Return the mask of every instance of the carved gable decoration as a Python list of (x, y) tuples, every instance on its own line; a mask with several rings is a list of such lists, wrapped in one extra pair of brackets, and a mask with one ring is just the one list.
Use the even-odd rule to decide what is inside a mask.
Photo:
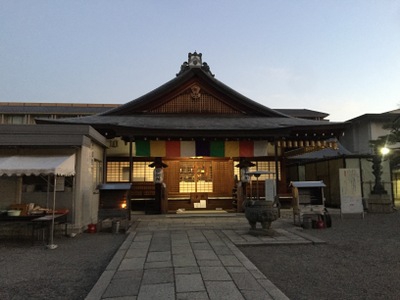
[(204, 90), (197, 84), (193, 84), (187, 89), (183, 92), (178, 95), (167, 102), (159, 106), (149, 110), (148, 113), (163, 114), (168, 113), (172, 114), (189, 113), (197, 113), (220, 114), (240, 114), (241, 112), (224, 103), (211, 94)]

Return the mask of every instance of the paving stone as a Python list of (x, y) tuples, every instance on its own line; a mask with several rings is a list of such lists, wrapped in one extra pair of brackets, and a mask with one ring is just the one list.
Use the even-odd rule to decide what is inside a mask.
[(246, 269), (251, 270), (257, 270), (257, 268), (251, 261), (246, 258), (245, 259), (241, 258), (243, 259), (240, 259), (240, 261)]
[[(243, 239), (249, 242), (259, 242), (261, 241), (259, 237), (257, 237), (250, 235), (246, 234), (242, 236)], [(273, 239), (270, 237), (268, 237), (268, 239)]]
[(186, 235), (185, 237), (180, 238), (176, 238), (172, 237), (172, 241), (171, 242), (172, 246), (183, 246), (183, 245), (185, 246), (190, 245), (190, 244), (189, 240)]
[(217, 280), (215, 281), (222, 280), (232, 280), (232, 278), (224, 267), (200, 267), (200, 270), (204, 281), (211, 280)]
[(175, 293), (174, 284), (172, 283), (165, 283), (165, 284), (143, 285), (141, 286), (137, 300), (153, 300), (157, 299), (170, 300), (174, 300), (175, 298)]
[(192, 248), (191, 248), (189, 244), (187, 245), (181, 245), (177, 246), (173, 245), (171, 250), (172, 254), (189, 254), (187, 253), (193, 254)]
[(232, 251), (237, 258), (246, 269), (251, 270), (257, 270), (257, 267), (239, 250), (235, 247), (237, 249), (233, 249)]
[(153, 233), (153, 240), (162, 239), (170, 239), (171, 235), (171, 233), (167, 231), (163, 232), (161, 231), (155, 231), (157, 232)]
[(156, 241), (152, 240), (149, 249), (149, 251), (156, 252), (166, 251), (170, 251), (171, 247), (171, 243), (169, 239), (161, 239)]
[(128, 278), (142, 278), (143, 274), (143, 270), (141, 269), (137, 269), (135, 270), (118, 271), (116, 272), (115, 273), (113, 278), (115, 279)]
[(137, 300), (137, 296), (121, 296), (123, 297), (118, 297), (106, 298), (102, 298), (102, 300)]
[(147, 251), (147, 249), (148, 249), (150, 245), (150, 241), (140, 241), (136, 242), (134, 241), (129, 248), (130, 249), (141, 249), (145, 251)]
[(164, 268), (173, 267), (172, 261), (170, 260), (171, 261), (154, 262), (146, 262), (144, 265), (144, 269), (157, 269)]
[(181, 293), (177, 293), (176, 298), (178, 300), (209, 300), (209, 298), (207, 292), (203, 291), (205, 292), (195, 292)]
[(179, 254), (177, 255), (173, 255), (173, 266), (176, 267), (186, 267), (197, 266), (197, 263), (194, 255), (192, 254)]
[(189, 233), (189, 241), (192, 243), (199, 243), (203, 242), (201, 243), (207, 242), (207, 239), (203, 236), (205, 235), (194, 234), (196, 235), (190, 235)]
[(187, 230), (184, 230), (180, 231), (176, 231), (171, 234), (171, 238), (174, 240), (188, 239), (188, 235)]
[(123, 270), (143, 269), (145, 260), (145, 258), (126, 258), (122, 260), (121, 265), (120, 265), (118, 270), (122, 271)]
[(273, 298), (265, 291), (256, 291), (245, 290), (241, 291), (241, 292), (243, 296), (244, 296), (246, 300), (271, 300), (275, 299)]
[(151, 284), (168, 283), (173, 283), (174, 281), (174, 274), (172, 266), (171, 268), (153, 269), (148, 269), (144, 271), (142, 280), (142, 284), (147, 285)]
[(224, 266), (242, 266), (242, 264), (237, 258), (235, 255), (220, 255), (219, 258)]
[(217, 246), (213, 247), (214, 252), (218, 255), (231, 255), (233, 254), (231, 250), (225, 245), (219, 245), (221, 246)]
[(179, 274), (175, 276), (176, 290), (178, 293), (183, 292), (187, 292), (204, 291), (205, 289), (204, 284), (202, 278), (200, 274)]
[(141, 278), (131, 278), (127, 277), (129, 278), (123, 278), (113, 279), (108, 286), (104, 294), (103, 295), (104, 298), (111, 297), (132, 296), (138, 295), (139, 288), (140, 286), (140, 282)]
[(146, 262), (155, 262), (166, 261), (170, 261), (171, 259), (171, 252), (169, 251), (166, 251), (162, 252), (149, 252), (147, 257)]
[(178, 267), (174, 268), (174, 273), (177, 274), (199, 274), (200, 272), (200, 268), (198, 267)]
[(199, 266), (200, 267), (221, 267), (223, 266), (220, 260), (198, 260), (197, 263)]
[(144, 257), (144, 259), (147, 255), (147, 251), (148, 250), (131, 248), (126, 251), (125, 258), (135, 258)]
[(221, 241), (220, 237), (216, 234), (214, 230), (204, 230), (203, 233), (205, 237), (206, 237), (209, 242), (209, 243), (213, 243), (212, 242), (217, 244), (221, 243)]
[(263, 290), (263, 288), (259, 283), (256, 278), (253, 277), (251, 273), (248, 271), (244, 273), (237, 273), (231, 274), (231, 275), (239, 290), (248, 290), (259, 291)]
[(88, 295), (88, 300), (101, 299), (119, 300), (138, 299), (144, 300), (151, 299), (204, 299), (219, 300), (227, 299), (231, 300), (240, 299), (255, 300), (262, 299), (287, 300), (286, 296), (256, 268), (253, 264), (234, 244), (264, 244), (317, 243), (318, 239), (313, 239), (305, 233), (290, 232), (280, 228), (275, 231), (281, 235), (272, 238), (268, 237), (255, 237), (248, 234), (249, 225), (244, 217), (220, 218), (213, 217), (203, 218), (171, 218), (156, 216), (141, 216), (142, 220), (127, 237), (123, 244), (96, 285), (97, 289)]
[(246, 273), (248, 271), (245, 267), (241, 266), (231, 266), (233, 267), (228, 266), (226, 267), (227, 271), (231, 274), (238, 273)]
[(124, 258), (126, 254), (127, 250), (125, 249), (119, 249), (115, 254), (114, 256), (108, 265), (107, 264), (106, 270), (116, 270), (119, 266), (121, 262)]
[(213, 250), (193, 250), (195, 256), (197, 260), (218, 260), (218, 257)]
[(205, 283), (207, 291), (209, 295), (210, 300), (243, 300), (245, 299), (232, 281), (206, 281)]
[(191, 242), (191, 246), (193, 250), (212, 250), (212, 247), (206, 242)]
[(151, 234), (137, 234), (135, 238), (134, 239), (135, 242), (144, 241), (150, 241), (152, 239), (153, 235)]
[(257, 269), (258, 270), (250, 270), (250, 273), (257, 279), (266, 279), (266, 277), (262, 272)]

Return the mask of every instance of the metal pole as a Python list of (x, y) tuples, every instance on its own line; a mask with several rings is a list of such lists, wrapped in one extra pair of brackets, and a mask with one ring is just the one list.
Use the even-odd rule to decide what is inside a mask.
[(54, 235), (55, 217), (55, 207), (56, 189), (56, 182), (57, 184), (56, 174), (54, 174), (54, 178), (53, 195), (53, 200), (52, 219), (51, 226), (50, 239), (50, 243), (51, 244), (47, 245), (47, 248), (52, 250), (57, 248), (58, 246), (54, 244)]
[(276, 139), (274, 142), (274, 152), (275, 168), (275, 179), (276, 191), (276, 195), (280, 194), (279, 193), (279, 180), (278, 173), (279, 175), (278, 160), (278, 145)]

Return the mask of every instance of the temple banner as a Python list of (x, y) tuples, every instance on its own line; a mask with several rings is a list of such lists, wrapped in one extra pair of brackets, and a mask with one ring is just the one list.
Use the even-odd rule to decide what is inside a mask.
[(271, 156), (275, 155), (274, 145), (266, 141), (135, 141), (135, 156), (142, 157), (190, 157), (199, 156), (222, 157), (250, 157)]

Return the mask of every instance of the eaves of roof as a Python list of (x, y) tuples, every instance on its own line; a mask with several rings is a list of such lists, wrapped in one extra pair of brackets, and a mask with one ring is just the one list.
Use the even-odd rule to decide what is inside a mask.
[(165, 128), (176, 129), (210, 129), (214, 130), (223, 129), (235, 130), (248, 129), (265, 129), (291, 127), (310, 127), (343, 125), (345, 123), (338, 123), (322, 121), (309, 120), (297, 118), (263, 117), (207, 115), (150, 115), (136, 115), (120, 116), (98, 115), (76, 118), (66, 118), (55, 120), (42, 119), (37, 121), (44, 123), (84, 124), (104, 124), (140, 128), (167, 129)]
[(102, 146), (106, 146), (106, 138), (89, 125), (73, 124), (60, 124), (56, 126), (49, 124), (40, 124), (38, 125), (0, 125), (0, 146), (10, 146), (25, 145), (29, 146), (40, 145), (61, 146), (74, 145), (78, 146), (82, 144), (85, 137), (97, 143)]
[(275, 110), (284, 114), (289, 115), (293, 117), (306, 118), (304, 117), (311, 118), (324, 118), (328, 116), (329, 116), (329, 114), (306, 109), (275, 109)]
[(346, 122), (351, 123), (357, 121), (377, 121), (375, 120), (389, 122), (395, 119), (396, 118), (400, 117), (400, 114), (398, 113), (392, 113), (388, 112), (390, 113), (376, 114), (365, 114), (352, 119), (346, 121)]
[(148, 115), (126, 116), (110, 116), (98, 115), (78, 118), (71, 118), (54, 120), (43, 119), (36, 122), (41, 123), (78, 124), (87, 124), (103, 132), (106, 129), (123, 134), (129, 135), (129, 133), (157, 136), (192, 136), (196, 135), (209, 137), (214, 136), (223, 137), (224, 135), (228, 136), (247, 137), (259, 137), (264, 135), (279, 136), (288, 136), (295, 133), (312, 138), (310, 133), (323, 135), (334, 134), (336, 135), (343, 132), (345, 124), (292, 118), (251, 117), (213, 116), (187, 115)]
[(0, 114), (27, 114), (46, 115), (50, 114), (65, 115), (89, 115), (102, 113), (110, 109), (110, 107), (85, 107), (63, 106), (48, 106), (42, 105), (44, 106), (0, 106)]

